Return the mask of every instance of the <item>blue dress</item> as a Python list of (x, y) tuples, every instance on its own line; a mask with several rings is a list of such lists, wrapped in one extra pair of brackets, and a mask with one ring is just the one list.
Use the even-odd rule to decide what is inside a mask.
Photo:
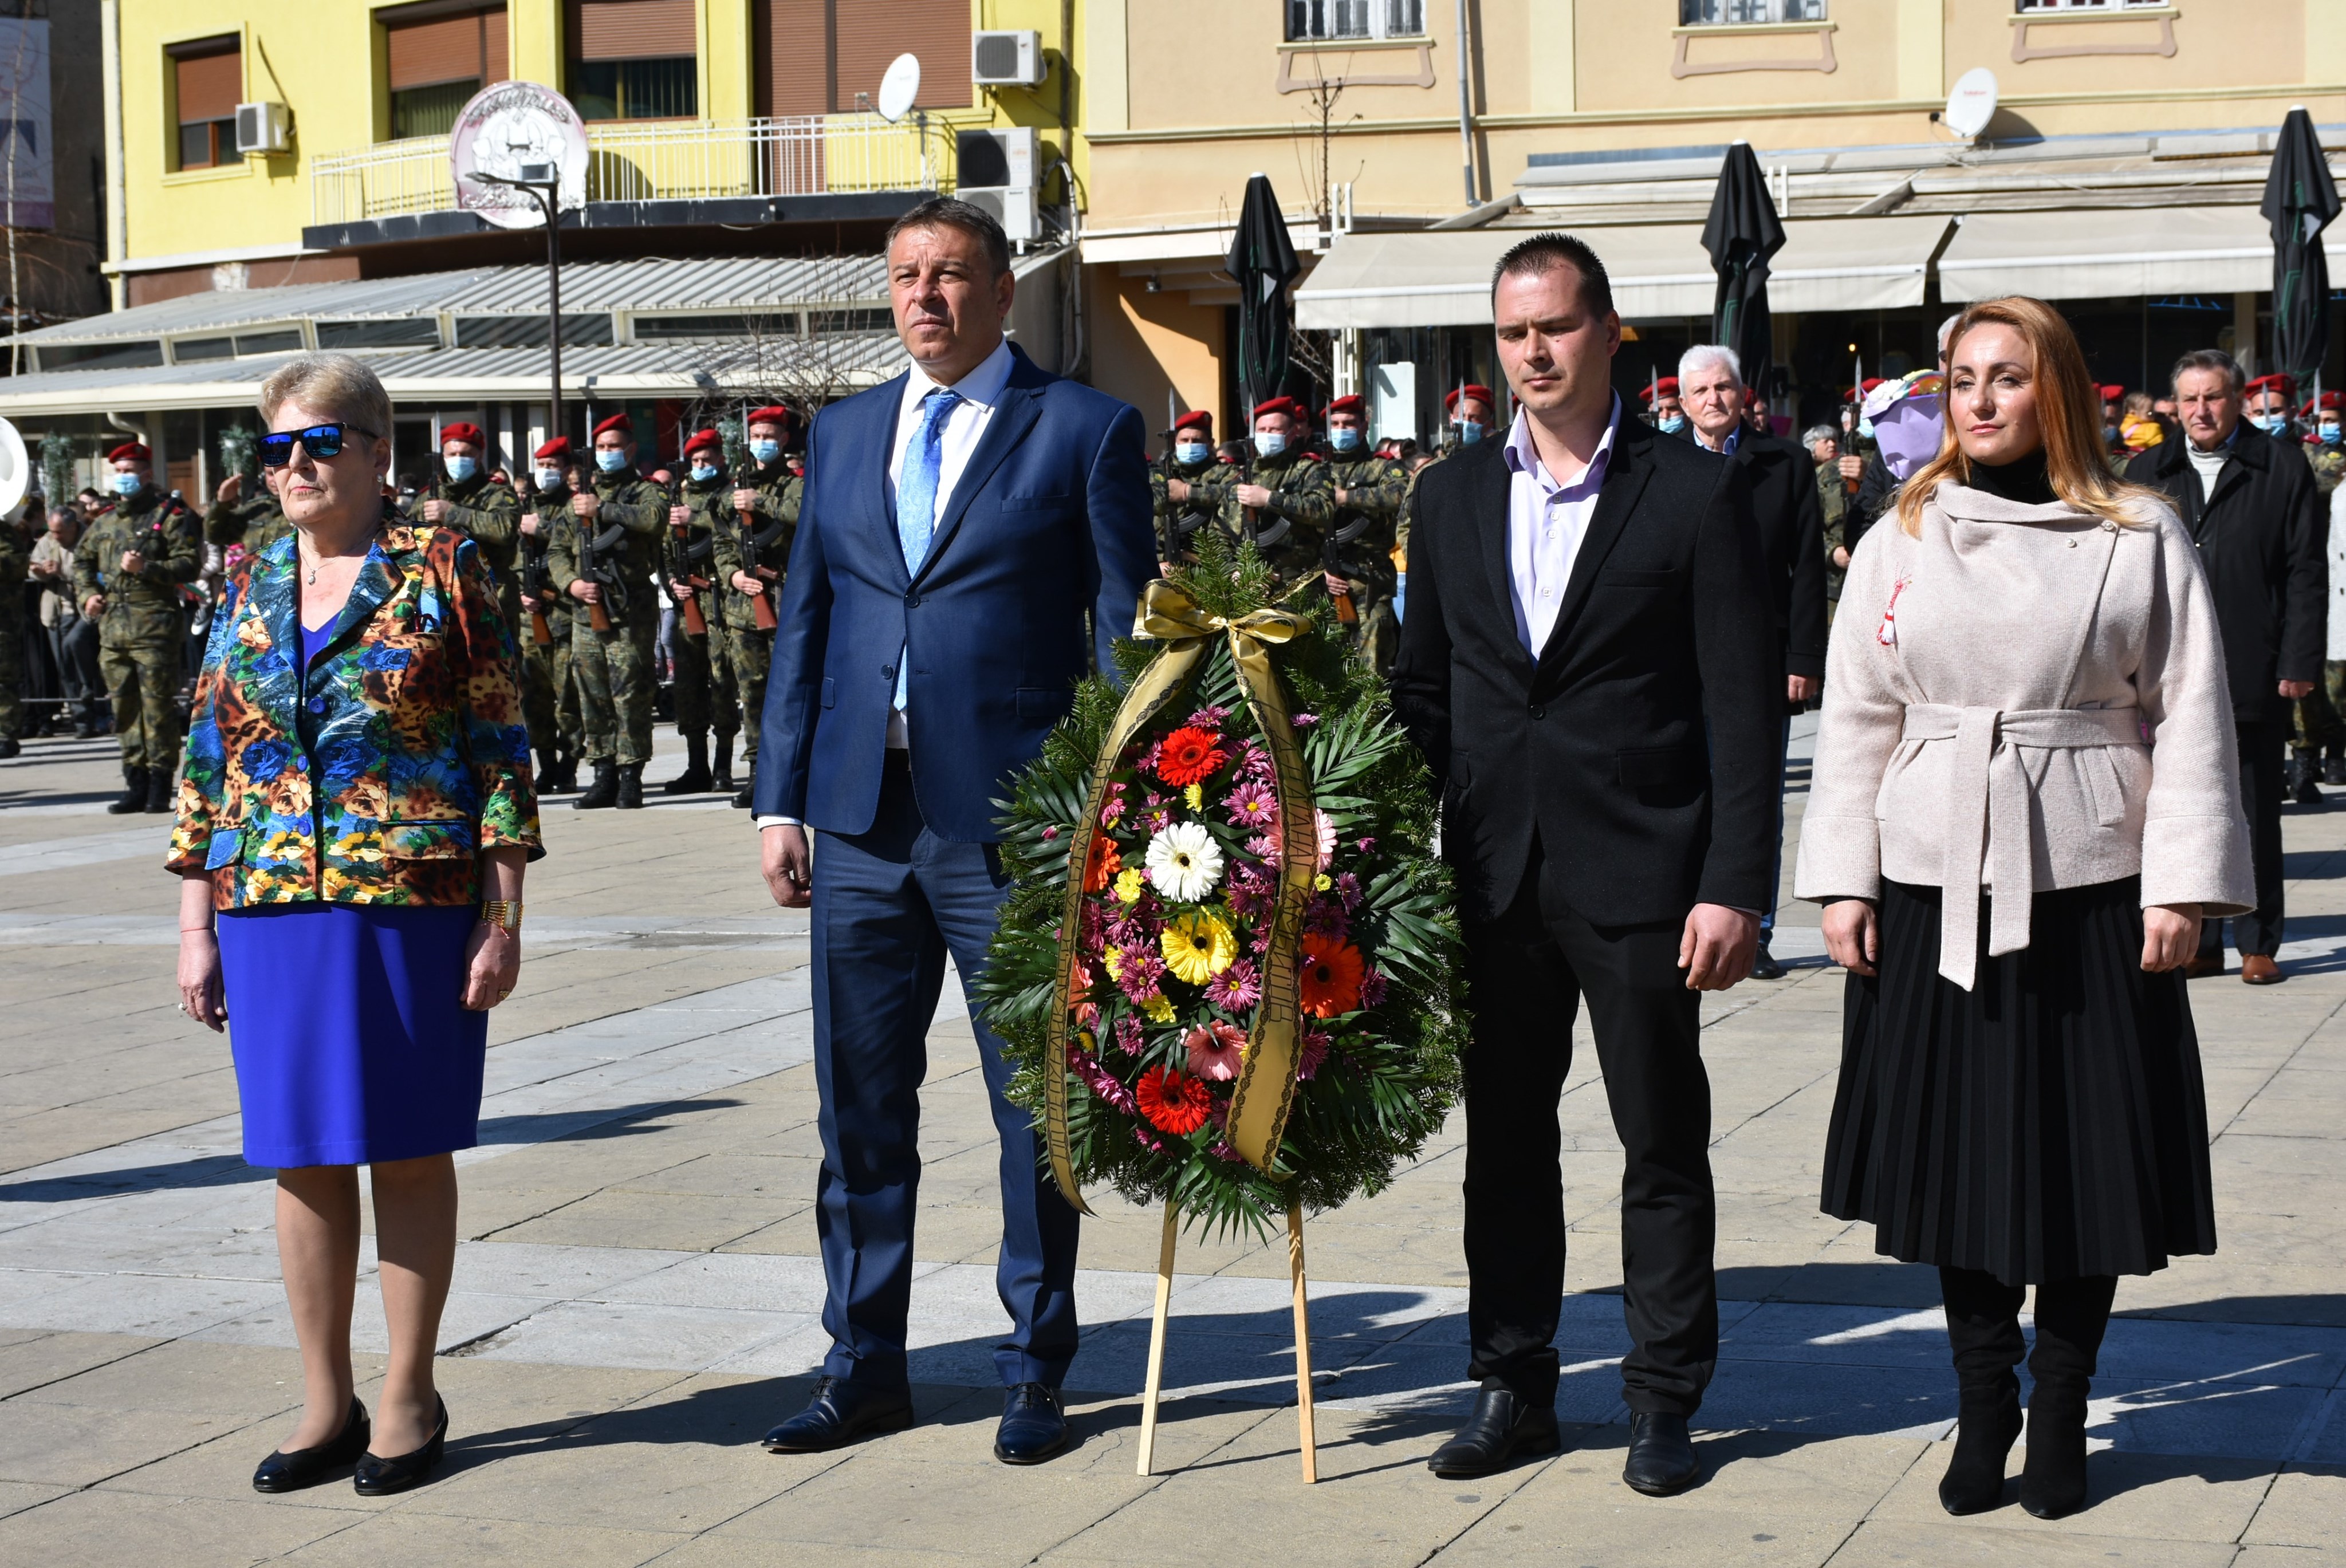
[[(476, 1145), (489, 1014), (462, 1007), (465, 946), (478, 918), (477, 906), (392, 906), (319, 902), (223, 911), (216, 920), (248, 1164), (266, 1167), (370, 1164), (449, 1152)], [(332, 626), (301, 630), (298, 654), (304, 675), (332, 633)]]

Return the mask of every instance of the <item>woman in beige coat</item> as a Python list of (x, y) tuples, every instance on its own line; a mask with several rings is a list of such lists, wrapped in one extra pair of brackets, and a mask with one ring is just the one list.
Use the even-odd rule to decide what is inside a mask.
[(2192, 542), (2160, 496), (2116, 482), (2099, 455), (2098, 396), (2069, 327), (2044, 302), (2017, 297), (1974, 305), (1952, 335), (1943, 448), (1902, 491), (1895, 526), (1873, 528), (1853, 557), (1831, 639), (1813, 791), (1803, 821), (1796, 891), (1823, 904), (1827, 948), (1849, 972), (1843, 1060), (1827, 1149), (1823, 1209), (1875, 1224), (1880, 1253), (1939, 1267), (1960, 1396), (1959, 1438), (1939, 1492), (1949, 1512), (1970, 1513), (2001, 1502), (2006, 1457), (2022, 1427), (2018, 1383), (2024, 1287), (2035, 1285), (2035, 1334), (2021, 1502), (2034, 1515), (2057, 1518), (2084, 1503), (2086, 1397), (2117, 1281), (2215, 1247), (2204, 1095), (2181, 966), (2195, 952), (2200, 921), (2246, 911), (2254, 896), (2215, 608)]

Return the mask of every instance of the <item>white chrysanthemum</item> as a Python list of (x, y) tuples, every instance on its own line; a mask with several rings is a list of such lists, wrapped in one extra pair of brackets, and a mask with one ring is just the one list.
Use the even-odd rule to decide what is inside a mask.
[(1178, 902), (1196, 902), (1201, 901), (1220, 879), (1224, 856), (1206, 826), (1196, 822), (1175, 822), (1153, 836), (1146, 851), (1147, 874), (1162, 896)]

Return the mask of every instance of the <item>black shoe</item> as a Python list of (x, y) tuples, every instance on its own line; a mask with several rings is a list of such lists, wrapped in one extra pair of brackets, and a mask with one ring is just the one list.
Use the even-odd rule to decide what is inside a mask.
[(672, 796), (707, 792), (712, 786), (712, 777), (709, 769), (707, 735), (703, 733), (687, 737), (688, 766), (685, 771), (661, 787), (664, 794)]
[(1622, 1474), (1626, 1483), (1637, 1492), (1649, 1496), (1669, 1496), (1684, 1491), (1699, 1478), (1700, 1469), (1692, 1448), (1685, 1416), (1663, 1412), (1633, 1412), (1629, 1450)]
[(2308, 807), (2320, 806), (2324, 800), (2317, 780), (2318, 769), (2310, 759), (2297, 759), (2289, 763), (2289, 772), (2292, 789), (2292, 799), (2297, 805)]
[(2027, 1450), (2019, 1487), (2021, 1506), (2034, 1517), (2048, 1520), (2063, 1518), (2083, 1507), (2086, 1495), (2086, 1387), (2083, 1380), (2053, 1381), (2040, 1378), (2031, 1394), (2026, 1426)]
[(729, 795), (736, 789), (736, 781), (733, 773), (733, 750), (736, 738), (730, 733), (719, 733), (715, 738), (715, 747), (711, 769), (712, 789)]
[(150, 814), (172, 813), (175, 809), (175, 775), (171, 769), (155, 769), (148, 772), (148, 793), (144, 810)]
[(1561, 1445), (1553, 1406), (1530, 1406), (1510, 1390), (1486, 1387), (1479, 1391), (1473, 1415), (1453, 1438), (1437, 1448), (1428, 1462), (1432, 1473), (1446, 1479), (1472, 1479), (1494, 1473), (1507, 1467), (1515, 1457), (1551, 1454)]
[(993, 1451), (996, 1459), (1008, 1465), (1031, 1465), (1045, 1461), (1066, 1448), (1069, 1435), (1059, 1391), (1039, 1382), (1027, 1382), (1009, 1388)]
[(13, 759), (18, 756), (22, 749), (20, 741), (13, 735), (0, 734), (0, 759)]
[(1957, 1437), (1953, 1455), (1937, 1490), (1943, 1509), (1952, 1515), (1962, 1516), (1986, 1511), (2002, 1505), (2008, 1453), (2024, 1427), (2016, 1378), (2006, 1369), (1992, 1385), (1964, 1388)]
[(619, 809), (639, 809), (644, 806), (642, 781), (643, 763), (623, 764), (619, 767), (615, 804)]
[(575, 809), (609, 809), (617, 806), (619, 788), (617, 764), (611, 759), (593, 760), (593, 782), (572, 801)]
[(2320, 781), (2325, 785), (2346, 786), (2346, 756), (2331, 756), (2324, 765)]
[(126, 767), (123, 773), (126, 787), (122, 795), (105, 808), (109, 814), (128, 814), (139, 813), (145, 811), (148, 790), (148, 769)]
[(366, 1450), (371, 1435), (371, 1426), (365, 1407), (354, 1395), (342, 1431), (324, 1444), (304, 1450), (274, 1451), (261, 1461), (251, 1478), (255, 1491), (271, 1494), (298, 1491), (333, 1478), (342, 1471), (354, 1465)]
[(879, 1390), (836, 1377), (820, 1377), (807, 1408), (766, 1433), (762, 1445), (771, 1453), (807, 1453), (831, 1451), (869, 1435), (905, 1430), (913, 1424), (914, 1414), (908, 1392)]
[(754, 771), (742, 779), (740, 789), (732, 796), (730, 803), (733, 809), (749, 809), (753, 806), (754, 788)]
[(1769, 942), (1763, 939), (1757, 948), (1750, 978), (1767, 981), (1773, 981), (1784, 978), (1788, 972), (1785, 966), (1772, 956)]
[(422, 1448), (406, 1454), (387, 1458), (366, 1452), (359, 1458), (353, 1477), (354, 1490), (362, 1496), (383, 1496), (403, 1492), (424, 1482), (443, 1457), (449, 1420), (444, 1399), (438, 1404), (437, 1422), (431, 1437)]

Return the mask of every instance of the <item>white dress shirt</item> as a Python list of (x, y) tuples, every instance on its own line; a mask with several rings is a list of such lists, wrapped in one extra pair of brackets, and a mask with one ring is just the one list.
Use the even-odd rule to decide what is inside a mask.
[(1587, 466), (1561, 483), (1547, 472), (1532, 439), (1526, 411), (1517, 411), (1504, 454), (1510, 475), (1507, 550), (1514, 613), (1518, 639), (1535, 661), (1552, 634), (1583, 538), (1609, 464), (1623, 407), (1617, 392), (1613, 398), (1607, 428)]

